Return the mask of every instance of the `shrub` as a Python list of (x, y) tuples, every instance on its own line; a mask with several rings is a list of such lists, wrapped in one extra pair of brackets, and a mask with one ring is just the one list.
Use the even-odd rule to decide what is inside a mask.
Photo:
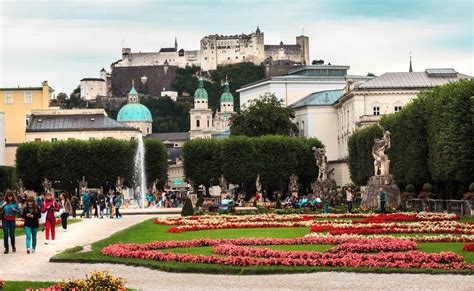
[(202, 207), (202, 206), (204, 203), (204, 199), (201, 195), (196, 202), (196, 208)]
[(423, 185), (423, 191), (426, 192), (432, 192), (432, 185), (430, 183), (426, 183), (424, 184)]
[(89, 275), (86, 275), (86, 279), (70, 279), (67, 281), (62, 281), (52, 286), (53, 290), (117, 290), (126, 290), (125, 285), (127, 281), (123, 278), (117, 278), (111, 275), (108, 271), (105, 270), (100, 272), (94, 272)]
[(469, 187), (469, 192), (474, 192), (474, 182), (470, 184)]
[(3, 192), (7, 189), (11, 189), (15, 188), (16, 180), (16, 172), (14, 167), (2, 166), (0, 166), (0, 188)]
[(194, 211), (192, 203), (190, 198), (187, 198), (184, 203), (184, 205), (181, 212), (181, 216), (192, 216), (194, 213)]
[(282, 207), (280, 196), (281, 195), (277, 195), (276, 197), (276, 201), (275, 208), (277, 209), (281, 209)]
[(415, 188), (413, 184), (409, 184), (405, 187), (405, 191), (409, 193), (413, 193), (415, 192)]

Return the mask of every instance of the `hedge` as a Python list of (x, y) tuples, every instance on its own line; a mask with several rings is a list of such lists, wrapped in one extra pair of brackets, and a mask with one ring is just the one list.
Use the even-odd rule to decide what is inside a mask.
[[(133, 180), (134, 170), (134, 158), (137, 145), (137, 141), (126, 141), (111, 139), (102, 139), (89, 141), (72, 140), (53, 142), (31, 142), (22, 144), (18, 147), (16, 157), (16, 165), (18, 177), (22, 179), (26, 188), (38, 191), (42, 190), (41, 183), (45, 177), (52, 180), (55, 188), (70, 191), (74, 190), (78, 185), (77, 181), (85, 176), (89, 187), (100, 187), (107, 181), (114, 183), (118, 176), (125, 178), (125, 184), (130, 186)], [(146, 154), (145, 153), (147, 178), (149, 183), (155, 179), (160, 179), (163, 183), (166, 177), (167, 165), (167, 150), (161, 141), (153, 140), (145, 140)]]
[(8, 189), (14, 189), (16, 186), (17, 179), (16, 178), (16, 172), (14, 167), (4, 166), (0, 166), (0, 192), (4, 192)]
[(229, 183), (241, 185), (245, 191), (255, 191), (255, 180), (259, 173), (262, 184), (270, 194), (272, 190), (286, 190), (290, 175), (296, 174), (304, 188), (309, 188), (311, 183), (316, 177), (316, 168), (312, 146), (324, 147), (319, 140), (294, 137), (275, 136), (251, 137), (238, 136), (225, 139), (196, 139), (186, 142), (183, 148), (184, 167), (185, 175), (197, 185), (203, 185), (207, 187), (219, 184), (219, 177), (223, 174)]

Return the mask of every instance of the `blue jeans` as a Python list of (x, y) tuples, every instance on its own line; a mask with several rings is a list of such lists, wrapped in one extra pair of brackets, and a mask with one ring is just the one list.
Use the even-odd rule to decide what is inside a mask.
[(4, 234), (4, 246), (5, 250), (9, 250), (8, 238), (10, 235), (10, 239), (12, 248), (15, 248), (15, 221), (7, 220), (3, 219), (2, 222), (2, 226)]
[(36, 249), (37, 241), (37, 236), (38, 228), (33, 228), (26, 226), (23, 228), (25, 229), (26, 237), (26, 246), (27, 250), (29, 250), (31, 245), (31, 239), (32, 241), (32, 249), (34, 250)]

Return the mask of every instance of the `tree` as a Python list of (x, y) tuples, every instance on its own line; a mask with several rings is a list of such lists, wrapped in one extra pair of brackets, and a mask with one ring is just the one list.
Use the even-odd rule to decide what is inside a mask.
[(269, 95), (265, 95), (251, 101), (248, 107), (238, 112), (231, 116), (230, 121), (231, 126), (230, 129), (232, 135), (245, 135), (250, 137), (266, 135), (294, 135), (297, 131), (296, 125), (291, 121), (295, 117), (294, 110), (290, 107), (283, 106), (282, 101), (277, 98), (273, 93)]
[(165, 96), (165, 97), (154, 98), (146, 96), (142, 100), (142, 104), (146, 106), (151, 111), (153, 120), (152, 129), (153, 132), (184, 132), (189, 131), (189, 111), (191, 107), (187, 102), (175, 102), (169, 97)]

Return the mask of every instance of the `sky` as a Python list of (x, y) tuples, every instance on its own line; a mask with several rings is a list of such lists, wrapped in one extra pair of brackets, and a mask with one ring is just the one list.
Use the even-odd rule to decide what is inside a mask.
[(263, 0), (259, 1), (241, 0), (180, 0), (168, 1), (80, 0), (43, 1), (39, 0), (0, 0), (0, 87), (39, 86), (44, 79), (58, 92), (70, 93), (86, 77), (99, 77), (99, 71), (103, 68), (110, 72), (110, 64), (121, 58), (121, 46), (129, 47), (134, 51), (157, 51), (162, 47), (172, 47), (176, 36), (180, 49), (198, 49), (200, 38), (210, 34), (222, 34), (229, 35), (253, 32), (258, 25), (265, 34), (265, 44), (295, 43), (295, 37), (303, 33), (309, 37), (310, 47), (310, 59), (322, 59), (335, 65), (350, 65), (349, 74), (366, 74), (370, 72), (380, 75), (386, 72), (403, 72), (408, 70), (410, 51), (412, 56), (414, 71), (422, 71), (426, 68), (454, 68), (459, 72), (474, 76), (474, 0), (326, 0)]

